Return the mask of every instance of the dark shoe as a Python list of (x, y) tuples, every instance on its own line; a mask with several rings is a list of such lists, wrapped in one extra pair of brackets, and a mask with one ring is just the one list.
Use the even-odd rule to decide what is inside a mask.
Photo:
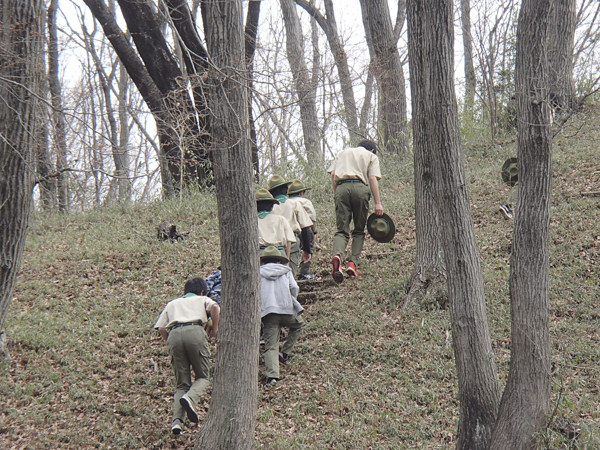
[(313, 280), (314, 279), (314, 275), (310, 274), (298, 274), (297, 279), (299, 281)]
[(181, 397), (180, 402), (181, 406), (186, 410), (186, 413), (189, 420), (194, 423), (198, 423), (199, 422), (199, 418), (192, 401), (187, 395), (188, 394), (185, 394)]
[(179, 419), (175, 419), (172, 424), (171, 430), (174, 435), (180, 435), (182, 431), (183, 427), (183, 422)]
[(507, 219), (514, 219), (514, 215), (509, 205), (500, 205), (500, 210), (504, 215)]
[(277, 385), (278, 381), (278, 379), (276, 378), (268, 378), (266, 385), (268, 387), (275, 387)]
[(286, 365), (290, 364), (291, 360), (291, 358), (289, 355), (282, 352), (280, 352), (279, 355), (279, 362), (282, 364)]
[(347, 274), (351, 277), (356, 277), (357, 275), (357, 270), (354, 262), (349, 262), (347, 267), (346, 270)]
[(334, 280), (338, 283), (342, 283), (344, 278), (343, 274), (340, 268), (341, 266), (341, 260), (339, 255), (335, 255), (332, 259), (332, 276)]

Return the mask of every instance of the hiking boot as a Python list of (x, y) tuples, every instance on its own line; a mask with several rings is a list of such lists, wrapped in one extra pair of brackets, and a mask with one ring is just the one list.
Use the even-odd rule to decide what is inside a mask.
[(344, 278), (343, 274), (340, 268), (341, 266), (341, 260), (339, 255), (335, 255), (332, 259), (332, 276), (334, 280), (338, 283), (342, 283)]
[(300, 273), (299, 275), (298, 273), (297, 280), (299, 281), (312, 280), (314, 279), (314, 275), (310, 274), (304, 274)]
[(199, 418), (192, 401), (186, 393), (181, 397), (180, 402), (181, 406), (185, 409), (188, 419), (194, 423), (199, 423)]
[(173, 423), (171, 428), (172, 434), (176, 435), (180, 435), (182, 431), (183, 427), (183, 423), (180, 419), (176, 418), (178, 419), (174, 419)]
[(514, 215), (509, 205), (503, 204), (505, 205), (500, 205), (500, 210), (504, 215), (507, 219), (514, 219)]
[(268, 378), (266, 385), (268, 387), (276, 387), (278, 380), (277, 378)]
[(279, 354), (279, 361), (280, 363), (285, 365), (289, 365), (291, 361), (291, 357), (288, 354), (281, 352)]
[(356, 277), (357, 275), (357, 270), (354, 262), (350, 261), (346, 269), (346, 273), (351, 277)]

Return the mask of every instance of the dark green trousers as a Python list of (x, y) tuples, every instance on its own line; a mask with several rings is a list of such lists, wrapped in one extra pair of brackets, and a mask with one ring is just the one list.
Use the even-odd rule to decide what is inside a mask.
[(371, 195), (371, 191), (369, 187), (361, 182), (352, 182), (338, 185), (335, 192), (336, 232), (334, 238), (332, 256), (339, 255), (344, 262), (346, 249), (350, 235), (350, 223), (354, 222), (354, 228), (352, 232), (352, 238), (351, 253), (347, 260), (357, 263), (364, 244), (366, 222), (368, 218), (369, 203)]

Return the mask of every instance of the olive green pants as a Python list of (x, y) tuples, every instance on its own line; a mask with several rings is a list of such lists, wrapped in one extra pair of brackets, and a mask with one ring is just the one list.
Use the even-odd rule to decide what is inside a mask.
[(301, 247), (300, 243), (301, 237), (300, 233), (295, 233), (296, 241), (292, 243), (291, 248), (289, 261), (289, 265), (291, 269), (293, 275), (295, 278), (301, 259)]
[(280, 331), (283, 326), (289, 328), (289, 333), (285, 341), (281, 350), (283, 353), (290, 354), (293, 347), (297, 341), (305, 324), (301, 315), (285, 315), (271, 313), (262, 318), (263, 325), (264, 349), (263, 357), (265, 364), (265, 374), (267, 378), (274, 378), (279, 379), (279, 349)]
[[(173, 420), (178, 419), (185, 421), (186, 413), (180, 402), (181, 397), (185, 394), (192, 400), (195, 407), (209, 386), (209, 365), (210, 351), (208, 345), (206, 332), (202, 326), (196, 325), (189, 325), (172, 329), (169, 333), (167, 343), (176, 380), (176, 388), (174, 394), (174, 407)], [(196, 380), (192, 383), (191, 372), (192, 367)]]
[(334, 199), (335, 201), (336, 223), (337, 230), (334, 237), (332, 256), (339, 255), (344, 262), (346, 249), (350, 235), (350, 223), (354, 222), (354, 228), (352, 232), (352, 238), (351, 253), (347, 260), (356, 263), (358, 260), (364, 244), (365, 234), (365, 229), (368, 217), (369, 202), (371, 196), (371, 192), (369, 187), (361, 182), (352, 182), (350, 183), (344, 183), (337, 186)]

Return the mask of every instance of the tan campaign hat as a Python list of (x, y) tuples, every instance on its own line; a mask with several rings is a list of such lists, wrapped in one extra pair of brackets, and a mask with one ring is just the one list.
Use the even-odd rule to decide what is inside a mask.
[(269, 246), (264, 249), (264, 250), (261, 256), (260, 255), (260, 260), (262, 263), (264, 259), (275, 259), (285, 264), (289, 262), (288, 261), (287, 257), (283, 256), (278, 248), (274, 246)]
[(395, 234), (395, 226), (392, 220), (385, 212), (382, 216), (377, 216), (374, 212), (368, 217), (367, 224), (367, 229), (372, 238), (381, 243), (385, 243), (391, 241)]
[(518, 171), (517, 158), (513, 157), (506, 160), (503, 165), (501, 171), (501, 176), (504, 183), (510, 186), (514, 186), (518, 181)]
[(288, 190), (288, 194), (294, 194), (311, 189), (310, 187), (306, 187), (303, 182), (297, 179), (294, 179), (289, 185)]
[(293, 182), (286, 182), (284, 178), (278, 175), (273, 175), (268, 181), (268, 187), (269, 191), (277, 187), (284, 185), (289, 185)]

